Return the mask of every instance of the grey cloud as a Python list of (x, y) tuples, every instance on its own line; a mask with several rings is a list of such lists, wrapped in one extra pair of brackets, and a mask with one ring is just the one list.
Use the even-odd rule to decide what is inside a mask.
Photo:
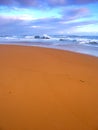
[(88, 4), (98, 2), (98, 0), (0, 0), (0, 5), (4, 5), (7, 6), (12, 5), (16, 6), (31, 7), (40, 7), (44, 8), (44, 6), (48, 7), (47, 6), (53, 7), (60, 6), (70, 5), (74, 5), (81, 4), (79, 5), (84, 4)]

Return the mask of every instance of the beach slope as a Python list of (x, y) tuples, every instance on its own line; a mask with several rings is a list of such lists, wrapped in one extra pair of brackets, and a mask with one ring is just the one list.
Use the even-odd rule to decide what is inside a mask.
[(98, 130), (98, 58), (86, 55), (64, 51), (59, 50), (42, 48), (32, 47), (14, 46), (8, 45), (0, 45), (0, 130)]

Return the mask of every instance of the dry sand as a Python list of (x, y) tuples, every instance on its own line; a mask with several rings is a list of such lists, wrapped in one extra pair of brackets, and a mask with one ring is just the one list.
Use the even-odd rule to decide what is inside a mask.
[(7, 45), (0, 45), (0, 130), (98, 130), (98, 58), (90, 56), (73, 53), (70, 52), (51, 49), (32, 47), (13, 46)]

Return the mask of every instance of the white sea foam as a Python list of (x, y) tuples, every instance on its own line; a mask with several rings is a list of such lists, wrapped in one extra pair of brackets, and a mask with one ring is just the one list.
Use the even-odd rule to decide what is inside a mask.
[(39, 35), (40, 38), (36, 39), (35, 36), (36, 35), (30, 35), (14, 36), (10, 36), (4, 35), (6, 36), (0, 36), (0, 43), (3, 44), (1, 43), (8, 44), (21, 45), (30, 46), (37, 46), (50, 48), (54, 48), (58, 49), (67, 50), (83, 53), (92, 55), (97, 56), (98, 56), (98, 35), (97, 37), (89, 36), (85, 37), (87, 36), (72, 36), (56, 35), (50, 36), (46, 34), (42, 35)]

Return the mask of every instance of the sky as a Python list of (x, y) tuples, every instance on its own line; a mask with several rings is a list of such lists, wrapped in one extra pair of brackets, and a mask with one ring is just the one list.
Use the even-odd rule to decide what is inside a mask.
[(98, 35), (98, 0), (0, 0), (0, 36), (3, 35), (41, 35), (45, 34), (52, 35)]

